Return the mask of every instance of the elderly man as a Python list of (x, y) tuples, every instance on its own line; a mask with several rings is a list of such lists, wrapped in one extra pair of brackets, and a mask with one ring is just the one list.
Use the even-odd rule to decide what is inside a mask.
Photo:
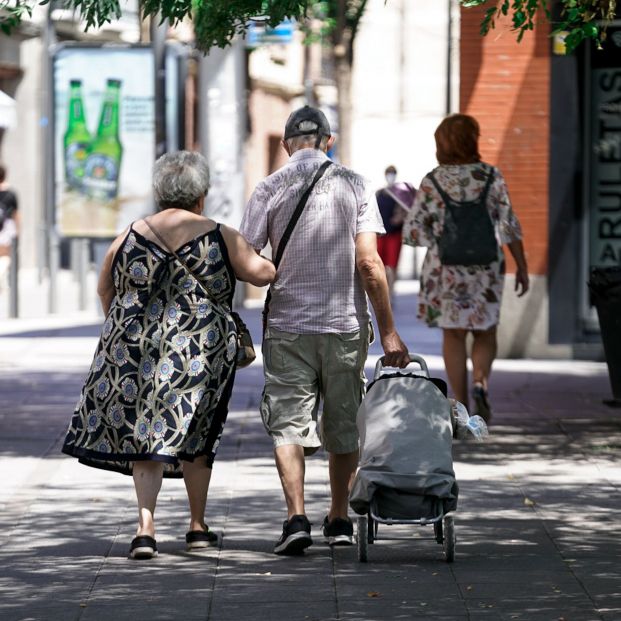
[[(261, 412), (264, 424), (274, 443), (275, 459), (289, 514), (273, 552), (285, 555), (299, 554), (312, 543), (311, 526), (305, 514), (304, 495), (305, 456), (322, 446), (329, 454), (331, 505), (323, 524), (323, 534), (330, 545), (351, 545), (354, 531), (348, 515), (348, 491), (359, 460), (356, 413), (364, 393), (364, 367), (370, 339), (370, 319), (365, 291), (373, 306), (387, 366), (405, 367), (409, 361), (407, 349), (395, 329), (384, 268), (377, 252), (376, 236), (384, 231), (375, 195), (361, 176), (341, 165), (331, 164), (326, 154), (334, 142), (327, 119), (320, 110), (306, 106), (292, 113), (287, 121), (282, 145), (290, 156), (289, 162), (258, 185), (249, 201), (241, 225), (241, 233), (258, 252), (271, 242), (278, 270), (268, 303), (263, 348), (265, 383)], [(289, 236), (285, 234), (296, 211), (301, 214)], [(320, 399), (324, 401), (319, 430), (316, 425)]]

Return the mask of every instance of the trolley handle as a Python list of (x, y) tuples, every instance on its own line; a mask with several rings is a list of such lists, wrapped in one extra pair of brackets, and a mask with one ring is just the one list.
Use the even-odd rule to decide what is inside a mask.
[[(410, 359), (410, 363), (417, 363), (425, 374), (429, 377), (429, 371), (426, 363), (423, 357), (417, 354), (408, 351), (408, 355)], [(378, 360), (375, 367), (374, 378), (372, 379), (376, 380), (380, 377), (384, 368), (384, 356), (381, 356)]]

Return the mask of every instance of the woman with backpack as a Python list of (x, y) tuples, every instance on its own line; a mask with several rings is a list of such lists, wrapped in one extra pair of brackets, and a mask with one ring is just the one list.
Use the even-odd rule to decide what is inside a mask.
[(520, 224), (512, 208), (503, 176), (499, 169), (481, 161), (478, 150), (479, 124), (473, 117), (456, 113), (444, 119), (435, 132), (438, 166), (422, 180), (413, 206), (404, 224), (404, 242), (414, 246), (427, 246), (428, 250), (421, 270), (418, 316), (431, 327), (440, 327), (443, 331), (443, 356), (449, 382), (455, 398), (467, 406), (469, 401), (466, 338), (469, 331), (473, 336), (472, 352), (473, 378), (472, 394), (475, 404), (475, 412), (489, 422), (491, 415), (488, 393), (488, 380), (497, 349), (496, 333), (504, 284), (505, 262), (502, 246), (506, 244), (516, 263), (515, 289), (519, 297), (524, 295), (530, 286)]

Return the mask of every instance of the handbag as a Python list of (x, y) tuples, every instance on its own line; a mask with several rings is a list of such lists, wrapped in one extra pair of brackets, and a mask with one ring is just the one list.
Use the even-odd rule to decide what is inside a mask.
[[(278, 270), (285, 248), (298, 221), (312, 191), (316, 184), (332, 163), (329, 159), (318, 169), (312, 181), (300, 199), (283, 234), (273, 260), (274, 266)], [(272, 296), (272, 290), (271, 285), (266, 295), (263, 311), (263, 334), (265, 334), (270, 303)]]
[(455, 201), (440, 187), (432, 172), (427, 175), (435, 186), (445, 205), (444, 223), (442, 233), (437, 241), (440, 261), (444, 265), (459, 265), (463, 266), (482, 265), (488, 265), (498, 259), (498, 246), (492, 221), (487, 208), (487, 198), (494, 176), (494, 171), (492, 170), (478, 199), (470, 201)]
[[(238, 313), (234, 311), (229, 312), (236, 326), (237, 340), (237, 346), (236, 367), (241, 368), (249, 366), (256, 358), (256, 354), (253, 343), (253, 340), (248, 328)], [(153, 233), (164, 246), (186, 270), (200, 283), (202, 279), (187, 265), (169, 245), (156, 229), (150, 223), (146, 217), (144, 221)], [(220, 304), (210, 293), (207, 287), (203, 285), (205, 292), (212, 302), (217, 305)]]

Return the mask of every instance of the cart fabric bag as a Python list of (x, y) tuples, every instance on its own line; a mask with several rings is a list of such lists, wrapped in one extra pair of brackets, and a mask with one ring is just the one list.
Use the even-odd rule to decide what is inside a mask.
[(360, 466), (355, 478), (350, 495), (350, 505), (357, 514), (366, 514), (374, 496), (381, 516), (405, 519), (430, 518), (456, 509), (458, 492), (452, 461), (452, 428), (450, 403), (438, 385), (445, 385), (443, 381), (417, 375), (400, 373), (389, 375), (382, 375), (370, 385), (366, 396), (358, 410), (357, 421), (361, 445)]

